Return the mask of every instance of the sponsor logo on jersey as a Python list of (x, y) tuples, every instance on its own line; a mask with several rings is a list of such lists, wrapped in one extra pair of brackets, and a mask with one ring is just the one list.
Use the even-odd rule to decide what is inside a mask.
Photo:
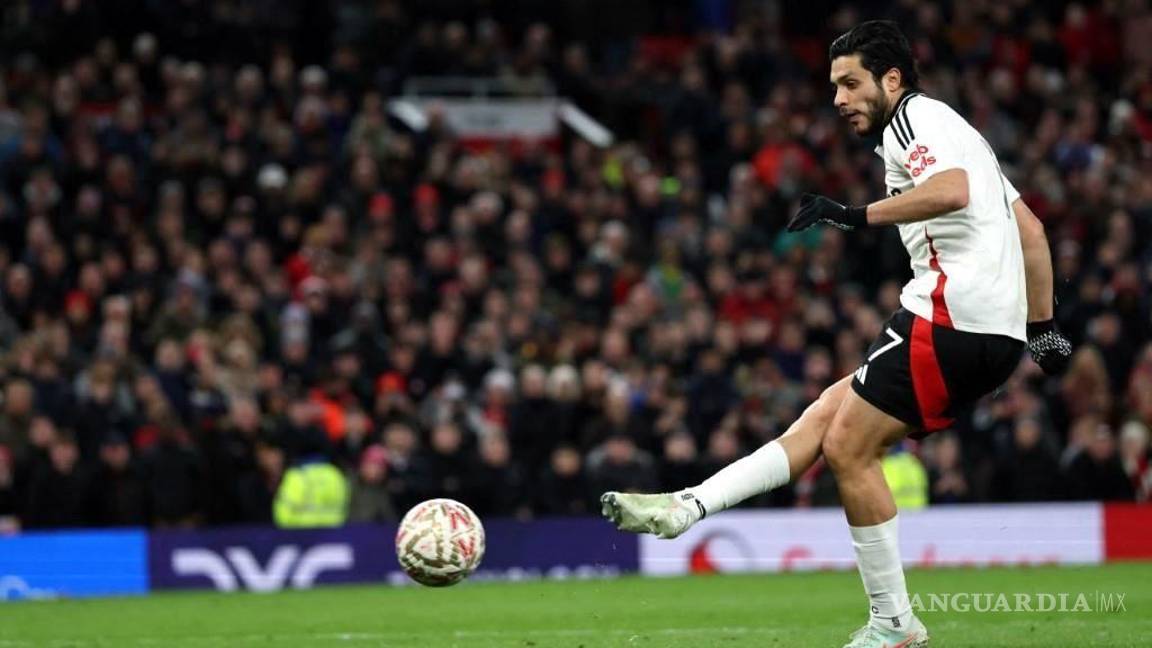
[(909, 155), (908, 160), (903, 166), (910, 171), (914, 178), (919, 176), (927, 167), (936, 163), (936, 157), (929, 155), (930, 151), (929, 147), (918, 143)]

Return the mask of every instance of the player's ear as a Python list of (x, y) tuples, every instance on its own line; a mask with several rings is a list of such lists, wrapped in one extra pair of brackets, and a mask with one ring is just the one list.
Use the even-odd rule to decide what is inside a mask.
[(899, 89), (902, 83), (902, 73), (898, 68), (893, 67), (886, 72), (882, 79), (882, 83), (886, 91), (895, 93)]

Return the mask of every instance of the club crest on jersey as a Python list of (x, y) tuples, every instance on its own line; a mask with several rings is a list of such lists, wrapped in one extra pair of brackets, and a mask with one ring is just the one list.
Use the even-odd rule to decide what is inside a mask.
[(903, 166), (910, 171), (913, 177), (918, 177), (927, 167), (936, 163), (936, 157), (928, 155), (930, 149), (922, 144), (917, 144), (915, 149), (909, 155), (908, 162)]

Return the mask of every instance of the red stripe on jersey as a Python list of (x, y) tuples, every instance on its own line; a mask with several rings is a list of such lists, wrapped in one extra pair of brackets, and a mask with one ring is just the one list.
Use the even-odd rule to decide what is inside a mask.
[(910, 347), (910, 367), (914, 392), (924, 426), (925, 432), (934, 432), (951, 426), (954, 419), (942, 415), (950, 399), (934, 347), (933, 324), (925, 319), (914, 315)]
[(925, 227), (925, 235), (927, 239), (931, 254), (929, 262), (931, 268), (938, 273), (937, 284), (931, 294), (931, 298), (933, 306), (933, 323), (950, 328), (954, 328), (947, 305), (944, 298), (944, 291), (948, 276), (943, 271), (938, 260), (938, 255), (931, 237)]

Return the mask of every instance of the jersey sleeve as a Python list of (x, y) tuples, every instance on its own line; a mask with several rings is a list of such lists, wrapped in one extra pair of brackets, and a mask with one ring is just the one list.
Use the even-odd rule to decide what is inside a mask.
[(893, 152), (899, 163), (910, 177), (914, 185), (918, 186), (934, 175), (955, 168), (962, 168), (963, 150), (956, 137), (957, 128), (951, 122), (950, 115), (944, 114), (926, 101), (912, 99), (904, 104), (892, 118), (892, 129), (895, 146)]
[(1002, 175), (1002, 178), (1007, 199), (1008, 204), (1011, 206), (1016, 200), (1020, 199), (1021, 196), (1019, 192), (1009, 180), (1007, 177)]

